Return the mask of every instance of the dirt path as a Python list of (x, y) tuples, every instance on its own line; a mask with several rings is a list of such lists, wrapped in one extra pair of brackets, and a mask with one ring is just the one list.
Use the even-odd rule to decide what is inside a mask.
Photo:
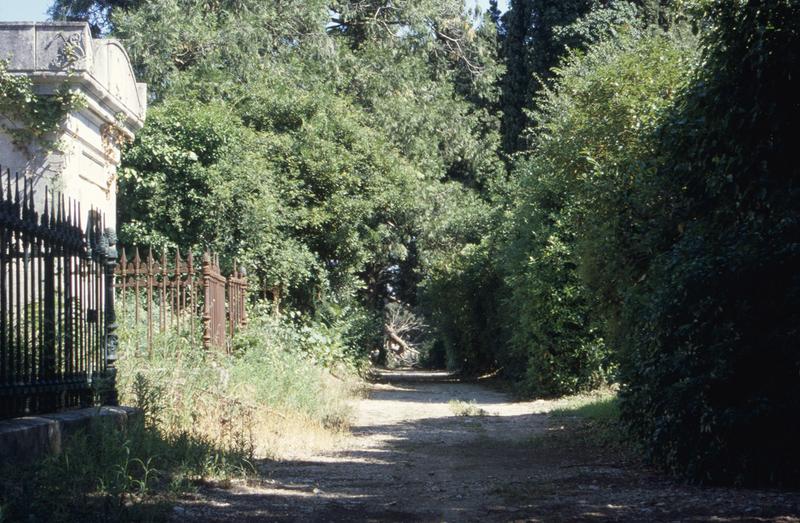
[[(598, 447), (578, 424), (557, 425), (546, 413), (558, 405), (558, 401), (514, 402), (506, 395), (476, 384), (457, 382), (442, 372), (383, 372), (380, 381), (372, 386), (369, 397), (356, 403), (353, 433), (342, 449), (293, 461), (260, 463), (263, 480), (228, 488), (206, 488), (174, 508), (174, 521), (774, 521), (789, 522), (800, 521), (800, 493), (692, 487), (673, 482), (610, 450)], [(476, 403), (473, 410), (483, 409), (482, 416), (456, 416), (450, 400)]]

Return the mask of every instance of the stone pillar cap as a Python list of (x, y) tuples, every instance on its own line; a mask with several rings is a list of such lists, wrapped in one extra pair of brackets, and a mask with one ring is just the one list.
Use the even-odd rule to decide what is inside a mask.
[(65, 81), (89, 93), (90, 109), (98, 113), (107, 121), (119, 120), (121, 130), (131, 137), (143, 126), (147, 107), (147, 86), (143, 83), (137, 83), (129, 57), (122, 45), (116, 39), (106, 38), (93, 39), (87, 22), (0, 22), (0, 59), (8, 61), (8, 72), (29, 75), (40, 89), (54, 88)]

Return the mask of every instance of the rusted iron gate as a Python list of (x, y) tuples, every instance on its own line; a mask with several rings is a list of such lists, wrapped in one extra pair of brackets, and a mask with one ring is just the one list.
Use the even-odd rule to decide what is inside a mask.
[(247, 283), (244, 273), (235, 267), (228, 278), (221, 274), (218, 256), (208, 252), (204, 254), (199, 269), (192, 252), (183, 257), (177, 248), (173, 256), (164, 251), (158, 260), (150, 248), (142, 258), (139, 248), (134, 248), (132, 258), (128, 259), (126, 249), (122, 248), (119, 261), (116, 267), (117, 289), (119, 293), (120, 308), (123, 314), (129, 313), (127, 307), (133, 306), (133, 320), (138, 325), (143, 323), (146, 327), (146, 345), (148, 353), (152, 355), (154, 332), (166, 332), (169, 328), (179, 332), (187, 332), (192, 338), (198, 326), (202, 328), (201, 340), (205, 348), (230, 349), (230, 340), (238, 328), (247, 322), (245, 307)]
[(41, 215), (35, 208), (34, 190), (17, 176), (12, 185), (10, 173), (6, 172), (4, 188), (0, 177), (0, 418), (57, 411), (64, 408), (90, 405), (100, 401), (110, 405), (116, 402), (114, 388), (116, 345), (113, 282), (116, 238), (112, 230), (103, 230), (102, 215), (90, 212), (90, 223), (82, 227), (80, 206), (46, 191)]

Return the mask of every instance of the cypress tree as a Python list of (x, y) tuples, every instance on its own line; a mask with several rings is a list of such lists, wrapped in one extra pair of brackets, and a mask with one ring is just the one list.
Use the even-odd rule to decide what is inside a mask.
[(532, 15), (532, 0), (511, 0), (509, 11), (504, 16), (505, 36), (503, 48), (503, 55), (506, 65), (506, 73), (502, 81), (501, 108), (503, 113), (502, 120), (502, 144), (505, 151), (510, 154), (520, 149), (522, 144), (520, 136), (527, 125), (527, 120), (524, 110), (531, 97), (531, 72), (529, 68), (528, 54), (529, 50), (528, 41)]

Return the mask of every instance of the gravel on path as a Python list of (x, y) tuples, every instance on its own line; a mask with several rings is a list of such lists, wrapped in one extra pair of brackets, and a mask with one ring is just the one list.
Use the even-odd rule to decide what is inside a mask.
[[(599, 446), (579, 424), (551, 418), (548, 412), (563, 405), (559, 400), (515, 401), (506, 394), (476, 383), (461, 382), (446, 372), (415, 371), (380, 371), (367, 396), (355, 403), (352, 433), (341, 447), (320, 454), (283, 461), (264, 461), (257, 465), (262, 478), (221, 488), (209, 486), (182, 500), (172, 511), (171, 520), (216, 522), (284, 521), (311, 522), (344, 521), (717, 521), (800, 522), (800, 492), (688, 486), (661, 475), (622, 453)], [(463, 415), (456, 405), (468, 406), (470, 415)]]

